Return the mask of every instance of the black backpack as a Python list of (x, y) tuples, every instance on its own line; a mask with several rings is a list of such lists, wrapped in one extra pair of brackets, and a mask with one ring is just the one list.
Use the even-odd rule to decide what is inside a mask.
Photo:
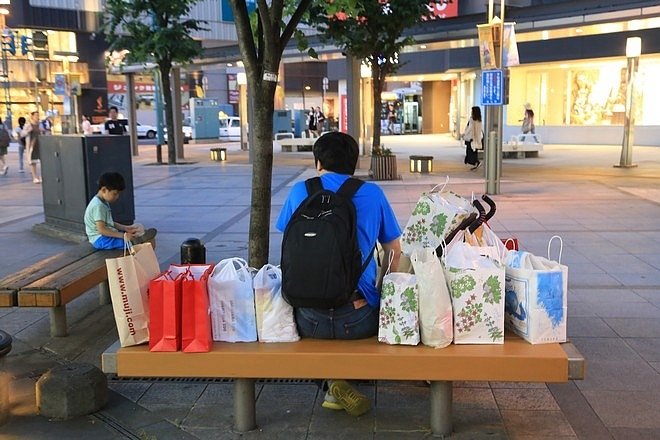
[(352, 198), (364, 182), (353, 178), (346, 180), (336, 193), (323, 189), (320, 177), (314, 177), (305, 182), (308, 196), (293, 214), (286, 227), (283, 238), (281, 263), (282, 273), (282, 293), (285, 300), (294, 307), (316, 308), (325, 309), (342, 306), (361, 297), (357, 292), (357, 284), (371, 258), (367, 258), (363, 265), (362, 258), (357, 239), (356, 213)]

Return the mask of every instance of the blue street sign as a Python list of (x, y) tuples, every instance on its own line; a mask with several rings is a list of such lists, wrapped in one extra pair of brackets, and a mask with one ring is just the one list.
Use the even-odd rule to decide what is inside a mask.
[(496, 70), (488, 70), (482, 71), (482, 99), (481, 104), (485, 106), (503, 105), (504, 93), (504, 89), (503, 74), (502, 70)]

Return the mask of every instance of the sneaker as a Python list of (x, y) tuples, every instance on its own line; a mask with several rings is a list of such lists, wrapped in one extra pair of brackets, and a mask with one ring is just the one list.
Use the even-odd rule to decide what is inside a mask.
[(481, 162), (479, 161), (477, 161), (476, 165), (474, 165), (471, 169), (471, 170), (475, 170), (479, 168), (481, 164)]
[(7, 175), (9, 167), (10, 166), (4, 166), (4, 167), (1, 174), (3, 175)]
[(33, 181), (33, 183), (38, 184), (42, 183), (42, 182), (41, 178), (34, 178)]
[(329, 382), (329, 394), (352, 416), (357, 417), (369, 411), (371, 407), (371, 403), (367, 397), (357, 391), (345, 380), (334, 380)]
[(25, 170), (23, 169), (19, 169), (19, 171), (18, 172), (22, 174), (23, 173), (25, 173)]

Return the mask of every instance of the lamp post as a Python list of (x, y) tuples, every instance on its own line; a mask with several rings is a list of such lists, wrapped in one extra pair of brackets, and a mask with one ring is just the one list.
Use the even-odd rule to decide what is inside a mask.
[(240, 140), (241, 150), (248, 150), (248, 134), (246, 131), (248, 124), (248, 108), (246, 87), (247, 85), (247, 78), (245, 72), (237, 72), (237, 83), (239, 87), (239, 119), (241, 124), (240, 131)]
[(632, 150), (634, 142), (634, 136), (635, 114), (634, 110), (635, 98), (635, 92), (634, 88), (636, 84), (639, 64), (639, 58), (641, 54), (641, 37), (629, 37), (626, 42), (627, 71), (626, 92), (626, 100), (623, 139), (620, 160), (619, 164), (613, 165), (616, 167), (627, 168), (636, 167), (637, 165), (632, 163)]
[(11, 95), (8, 63), (7, 52), (10, 48), (6, 46), (4, 41), (5, 37), (12, 39), (14, 46), (14, 54), (15, 52), (15, 40), (12, 31), (6, 27), (6, 17), (10, 12), (6, 6), (9, 3), (2, 1), (0, 8), (0, 29), (2, 33), (3, 42), (2, 47), (2, 62), (3, 80), (5, 96), (5, 103), (6, 109), (5, 124), (10, 130), (12, 126)]

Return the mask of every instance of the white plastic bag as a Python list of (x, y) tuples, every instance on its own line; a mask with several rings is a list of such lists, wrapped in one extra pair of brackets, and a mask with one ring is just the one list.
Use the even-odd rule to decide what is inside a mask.
[(421, 340), (423, 344), (437, 348), (445, 347), (452, 343), (453, 335), (453, 320), (451, 300), (442, 266), (434, 249), (427, 248), (414, 250), (411, 256), (411, 261), (416, 275), (419, 298), (419, 320)]
[(281, 291), (282, 279), (281, 268), (267, 263), (255, 276), (253, 281), (255, 296), (256, 322), (259, 342), (294, 342), (300, 339), (296, 326), (293, 308), (283, 299)]
[(246, 261), (240, 258), (229, 258), (222, 261), (215, 266), (208, 282), (208, 287), (211, 310), (213, 340), (231, 342), (252, 342), (257, 340), (256, 320), (252, 274)]

